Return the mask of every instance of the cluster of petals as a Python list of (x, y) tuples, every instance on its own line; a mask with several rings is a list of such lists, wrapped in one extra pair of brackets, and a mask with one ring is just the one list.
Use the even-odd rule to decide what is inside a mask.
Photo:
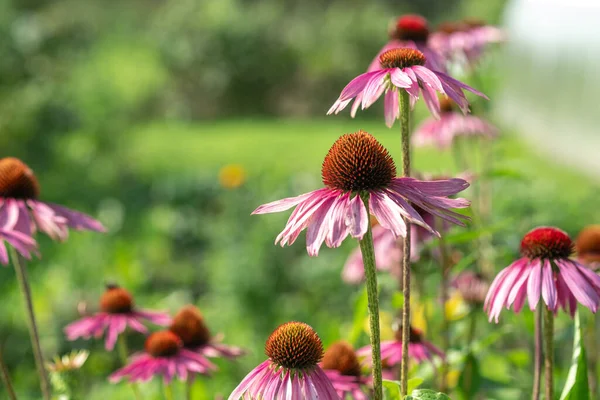
[(318, 365), (307, 369), (288, 369), (280, 366), (269, 359), (262, 363), (247, 375), (229, 397), (229, 400), (246, 399), (276, 400), (281, 399), (329, 400), (340, 400), (328, 377)]
[(384, 94), (384, 110), (386, 125), (390, 128), (399, 116), (400, 110), (399, 105), (398, 90), (407, 90), (412, 108), (422, 93), (427, 106), (434, 117), (439, 118), (440, 106), (437, 93), (444, 94), (453, 100), (466, 115), (470, 105), (463, 91), (464, 89), (482, 97), (487, 98), (484, 94), (442, 72), (433, 70), (421, 65), (413, 65), (403, 68), (386, 68), (362, 74), (352, 80), (342, 91), (339, 97), (326, 114), (339, 113), (355, 98), (350, 115), (354, 116), (359, 106), (363, 109), (368, 108)]
[(422, 123), (415, 131), (412, 136), (412, 141), (415, 146), (424, 146), (435, 145), (441, 149), (446, 149), (451, 146), (455, 138), (461, 136), (470, 137), (477, 136), (492, 139), (498, 135), (498, 129), (488, 122), (481, 118), (471, 115), (465, 115), (455, 112), (445, 112), (441, 114), (439, 119), (429, 118)]
[[(408, 348), (409, 358), (418, 363), (426, 361), (432, 361), (435, 356), (442, 358), (446, 358), (444, 352), (428, 341), (420, 339), (419, 341), (409, 342)], [(392, 340), (390, 341), (382, 341), (380, 345), (381, 353), (381, 360), (389, 367), (393, 367), (400, 364), (402, 360), (402, 341), (398, 340)], [(357, 355), (364, 356), (367, 364), (372, 365), (372, 354), (370, 345), (357, 350)]]
[(480, 59), (486, 47), (492, 44), (500, 43), (506, 40), (506, 35), (504, 31), (497, 27), (489, 25), (483, 25), (470, 27), (463, 29), (457, 29), (452, 32), (439, 31), (432, 34), (429, 39), (429, 45), (446, 60), (451, 61), (464, 61), (468, 65), (473, 65)]
[(17, 221), (17, 215), (14, 213), (0, 213), (0, 263), (7, 265), (9, 261), (8, 252), (4, 242), (8, 243), (11, 246), (22, 256), (27, 259), (31, 259), (31, 255), (37, 252), (37, 242), (30, 236), (21, 232), (14, 230), (14, 227)]
[[(338, 248), (348, 235), (361, 240), (368, 229), (369, 217), (366, 208), (359, 195), (339, 189), (326, 187), (292, 198), (287, 198), (260, 206), (252, 214), (260, 214), (280, 212), (296, 206), (288, 220), (284, 230), (277, 236), (275, 244), (290, 245), (296, 240), (302, 230), (307, 229), (306, 237), (308, 254), (315, 257), (324, 241), (329, 248)], [(460, 198), (453, 199), (448, 197), (456, 194), (469, 186), (468, 182), (459, 178), (445, 180), (429, 181), (422, 181), (407, 177), (394, 178), (387, 188), (369, 191), (369, 210), (383, 228), (390, 231), (395, 239), (406, 236), (406, 226), (403, 217), (410, 222), (421, 226), (439, 236), (437, 231), (426, 223), (413, 205), (450, 222), (460, 225), (464, 225), (463, 219), (468, 218), (450, 209), (468, 207), (470, 203), (466, 199)]]
[(157, 325), (165, 326), (171, 324), (171, 318), (167, 313), (144, 310), (132, 309), (131, 311), (119, 313), (110, 313), (102, 311), (91, 316), (87, 316), (66, 326), (64, 330), (68, 340), (75, 340), (79, 338), (88, 339), (92, 337), (99, 338), (106, 332), (105, 343), (105, 348), (110, 351), (113, 350), (119, 335), (124, 332), (127, 327), (141, 333), (145, 334), (149, 331), (143, 323), (150, 322)]
[(341, 399), (345, 399), (349, 398), (355, 400), (368, 400), (371, 389), (367, 388), (370, 382), (368, 377), (349, 375), (345, 375), (336, 370), (329, 369), (325, 369), (324, 372), (332, 384), (340, 398)]
[(591, 270), (579, 262), (567, 258), (545, 259), (539, 258), (531, 259), (524, 257), (517, 260), (498, 274), (492, 283), (485, 300), (484, 308), (488, 314), (490, 321), (498, 322), (500, 313), (505, 306), (508, 310), (512, 306), (517, 314), (523, 308), (526, 298), (531, 310), (535, 310), (541, 298), (550, 310), (556, 313), (560, 307), (574, 317), (578, 302), (595, 313), (600, 303), (600, 277)]

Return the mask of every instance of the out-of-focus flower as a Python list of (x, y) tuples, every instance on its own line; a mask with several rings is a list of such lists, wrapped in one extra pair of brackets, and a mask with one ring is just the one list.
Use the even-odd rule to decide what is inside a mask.
[(303, 229), (307, 229), (307, 250), (310, 256), (316, 256), (323, 242), (330, 248), (339, 247), (344, 239), (349, 235), (360, 240), (367, 231), (369, 220), (369, 214), (361, 197), (368, 199), (369, 212), (376, 217), (382, 227), (392, 232), (394, 238), (405, 237), (406, 230), (405, 218), (410, 222), (421, 226), (438, 235), (437, 231), (426, 223), (416, 210), (415, 206), (441, 218), (456, 224), (463, 225), (462, 219), (469, 218), (450, 210), (454, 208), (464, 208), (469, 206), (469, 202), (463, 198), (453, 199), (446, 197), (454, 195), (468, 187), (468, 183), (461, 179), (454, 179), (434, 181), (421, 181), (407, 177), (397, 178), (395, 164), (388, 152), (374, 137), (364, 131), (343, 135), (334, 144), (325, 158), (322, 169), (323, 182), (326, 187), (297, 197), (287, 198), (260, 206), (252, 214), (280, 212), (296, 206), (287, 223), (285, 229), (277, 236), (275, 244), (292, 244)]
[(145, 352), (133, 356), (129, 364), (110, 375), (110, 382), (115, 383), (126, 377), (129, 382), (148, 381), (155, 376), (162, 376), (164, 381), (167, 385), (176, 376), (182, 381), (188, 381), (188, 375), (191, 379), (197, 374), (209, 375), (211, 371), (216, 371), (217, 367), (200, 354), (184, 348), (181, 339), (171, 331), (166, 330), (151, 334), (145, 341)]
[(69, 340), (75, 340), (81, 337), (87, 339), (93, 336), (97, 338), (101, 337), (106, 331), (105, 348), (108, 350), (113, 350), (119, 334), (125, 331), (127, 327), (144, 334), (149, 332), (143, 323), (147, 321), (159, 325), (167, 325), (171, 323), (171, 318), (167, 313), (138, 309), (134, 306), (133, 298), (129, 292), (122, 288), (116, 285), (108, 285), (100, 300), (100, 312), (90, 316), (85, 317), (70, 324), (63, 329)]
[(89, 355), (89, 351), (85, 350), (75, 350), (70, 353), (62, 356), (55, 356), (52, 362), (47, 362), (46, 365), (47, 370), (51, 372), (63, 372), (77, 370), (81, 368), (87, 359)]
[(461, 82), (439, 71), (429, 69), (425, 66), (426, 58), (420, 51), (408, 48), (394, 48), (381, 54), (379, 58), (382, 67), (380, 70), (364, 73), (355, 78), (344, 88), (339, 97), (328, 111), (328, 115), (333, 113), (337, 114), (344, 109), (355, 97), (351, 110), (351, 116), (354, 117), (359, 105), (364, 109), (370, 107), (384, 94), (384, 114), (387, 127), (392, 127), (395, 121), (400, 115), (399, 91), (404, 90), (408, 93), (411, 109), (422, 94), (430, 113), (436, 118), (439, 118), (440, 106), (437, 93), (444, 94), (452, 99), (465, 115), (469, 109), (469, 103), (462, 90), (466, 90), (487, 99), (484, 94)]
[(456, 292), (447, 298), (447, 300), (444, 305), (445, 316), (447, 320), (454, 321), (461, 319), (467, 315), (469, 310), (467, 305), (460, 293)]
[(489, 282), (482, 274), (469, 271), (464, 271), (454, 278), (452, 282), (452, 287), (456, 289), (463, 299), (470, 305), (476, 307), (480, 307), (484, 302), (490, 286)]
[(242, 165), (236, 164), (229, 164), (222, 167), (219, 172), (219, 182), (221, 186), (227, 189), (234, 189), (242, 185), (246, 180), (246, 172)]
[(194, 305), (186, 305), (176, 314), (169, 328), (169, 330), (178, 335), (182, 340), (184, 347), (188, 349), (210, 358), (224, 358), (233, 359), (244, 354), (243, 350), (238, 347), (230, 346), (219, 343), (211, 335), (199, 310)]
[(595, 225), (588, 225), (580, 232), (576, 240), (575, 247), (578, 259), (582, 263), (587, 265), (591, 268), (596, 269), (600, 268), (600, 224)]
[(338, 400), (340, 399), (326, 374), (318, 364), (323, 356), (323, 345), (318, 335), (309, 325), (299, 322), (288, 322), (278, 327), (269, 337), (265, 346), (265, 353), (269, 358), (258, 366), (246, 376), (229, 397), (229, 400), (246, 399), (276, 400), (285, 399)]
[[(68, 236), (68, 228), (79, 230), (88, 230), (100, 232), (106, 232), (101, 223), (86, 215), (62, 206), (38, 200), (40, 189), (37, 179), (31, 169), (19, 159), (11, 157), (0, 159), (0, 221), (10, 221), (9, 225), (12, 231), (32, 237), (37, 230), (45, 233), (54, 240), (65, 241)], [(23, 251), (16, 247), (24, 256)]]
[(494, 319), (497, 323), (503, 307), (509, 308), (514, 305), (514, 311), (518, 313), (522, 308), (527, 298), (530, 309), (535, 310), (541, 297), (549, 310), (556, 312), (560, 306), (574, 316), (578, 302), (596, 313), (600, 301), (600, 277), (584, 265), (577, 261), (569, 259), (573, 249), (573, 244), (569, 236), (563, 231), (554, 227), (538, 227), (526, 234), (521, 243), (521, 253), (522, 257), (500, 272), (492, 283), (485, 300), (484, 307), (489, 316), (489, 320)]
[(396, 48), (410, 48), (418, 50), (424, 54), (427, 60), (425, 66), (430, 69), (445, 72), (445, 60), (439, 52), (428, 44), (428, 40), (430, 36), (428, 21), (423, 17), (419, 15), (408, 14), (400, 17), (391, 23), (388, 32), (390, 40), (380, 51), (368, 67), (367, 72), (380, 70), (382, 67), (379, 61), (380, 55), (389, 50)]
[[(415, 328), (411, 327), (408, 349), (410, 358), (419, 363), (427, 360), (432, 361), (434, 356), (445, 357), (444, 353), (431, 343), (423, 339), (422, 332)], [(402, 346), (401, 329), (396, 330), (396, 338), (392, 341), (381, 341), (381, 357), (388, 367), (393, 367), (401, 363), (402, 357)], [(365, 346), (357, 351), (357, 355), (365, 357), (365, 361), (368, 365), (372, 365), (371, 352), (371, 346)]]
[(352, 346), (346, 342), (340, 341), (332, 344), (325, 352), (322, 361), (320, 365), (330, 380), (341, 399), (367, 400), (371, 391), (369, 387), (370, 378), (362, 375), (360, 364), (357, 356)]
[(441, 149), (449, 149), (456, 137), (465, 136), (471, 137), (476, 136), (491, 139), (497, 137), (498, 133), (497, 128), (481, 118), (471, 115), (467, 115), (457, 112), (456, 107), (452, 100), (443, 97), (440, 101), (441, 114), (439, 119), (429, 118), (424, 121), (415, 131), (412, 136), (414, 145), (419, 146), (436, 145)]

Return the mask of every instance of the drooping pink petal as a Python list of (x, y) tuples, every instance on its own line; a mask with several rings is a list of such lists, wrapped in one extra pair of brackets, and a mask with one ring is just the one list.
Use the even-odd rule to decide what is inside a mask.
[(392, 127), (398, 117), (400, 112), (399, 107), (398, 93), (392, 90), (388, 90), (385, 95), (384, 100), (384, 112), (386, 125), (390, 128)]
[(350, 232), (351, 236), (360, 240), (366, 232), (368, 228), (369, 220), (369, 216), (367, 212), (361, 197), (357, 195), (349, 200), (349, 212), (347, 222)]
[(530, 310), (535, 310), (538, 303), (540, 299), (542, 283), (542, 266), (539, 261), (535, 262), (535, 261), (530, 264), (530, 270), (529, 277), (527, 283), (527, 287), (528, 299)]
[(399, 208), (396, 203), (389, 198), (384, 192), (379, 192), (375, 191), (370, 193), (369, 207), (371, 212), (377, 219), (382, 226), (392, 232), (395, 238), (404, 237), (406, 236), (406, 226), (398, 209)]
[(68, 209), (68, 208), (55, 204), (47, 203), (48, 207), (50, 207), (58, 216), (62, 217), (67, 220), (67, 225), (72, 228), (78, 230), (87, 230), (99, 232), (106, 232), (106, 228), (98, 221), (80, 212)]
[[(557, 306), (557, 300), (556, 287), (554, 283), (552, 268), (551, 264), (548, 260), (544, 260), (542, 268), (542, 297), (550, 310), (555, 310)], [(537, 264), (541, 262), (540, 260), (536, 260)]]

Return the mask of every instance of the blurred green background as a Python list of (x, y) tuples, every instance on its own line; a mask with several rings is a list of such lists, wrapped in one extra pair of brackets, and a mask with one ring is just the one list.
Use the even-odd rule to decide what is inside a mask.
[[(280, 323), (297, 319), (312, 324), (326, 344), (349, 335), (363, 317), (353, 309), (362, 289), (344, 284), (340, 278), (343, 262), (355, 244), (349, 239), (340, 250), (323, 249), (318, 258), (307, 257), (303, 234), (292, 247), (283, 249), (272, 245), (288, 215), (249, 216), (257, 205), (320, 187), (320, 163), (330, 146), (340, 134), (365, 129), (381, 140), (400, 163), (400, 133), (385, 127), (379, 105), (352, 120), (346, 115), (325, 118), (324, 114), (348, 80), (362, 71), (385, 42), (388, 21), (406, 12), (422, 13), (433, 23), (473, 16), (500, 23), (504, 0), (411, 1), (310, 1), (177, 0), (81, 1), (1, 0), (0, 7), (0, 146), (3, 156), (18, 156), (34, 169), (41, 183), (42, 199), (87, 212), (101, 220), (109, 228), (109, 234), (75, 233), (63, 245), (39, 236), (42, 258), (29, 263), (32, 286), (46, 358), (84, 347), (92, 352), (81, 373), (84, 399), (129, 398), (131, 391), (123, 384), (111, 386), (105, 378), (121, 365), (115, 353), (106, 353), (100, 340), (67, 342), (61, 329), (78, 317), (77, 306), (81, 301), (95, 309), (105, 281), (116, 281), (131, 291), (140, 307), (175, 311), (187, 302), (199, 305), (213, 333), (224, 333), (224, 342), (248, 348), (249, 354), (237, 362), (219, 362), (220, 370), (213, 378), (200, 378), (194, 386), (195, 399), (210, 399), (228, 395), (245, 374), (265, 358), (262, 347), (269, 333)], [(523, 132), (496, 119), (505, 132), (495, 147), (493, 236), (497, 271), (516, 256), (521, 235), (536, 225), (558, 225), (574, 236), (585, 224), (600, 220), (596, 203), (600, 187), (587, 176), (558, 164), (522, 139)], [(481, 319), (477, 336), (484, 341), (477, 349), (482, 366), (482, 398), (528, 398), (531, 382), (531, 337), (532, 315), (527, 311), (517, 317), (503, 312), (500, 328)], [(38, 385), (20, 297), (12, 268), (0, 268), (0, 345), (21, 399), (38, 399)], [(490, 55), (483, 66), (483, 89), (493, 101), (505, 81), (503, 51)], [(416, 169), (438, 174), (455, 172), (452, 155), (421, 148), (415, 152)], [(559, 382), (565, 380), (572, 334), (569, 317), (559, 315), (558, 338), (566, 344), (557, 356), (563, 367)], [(452, 368), (455, 379), (463, 366), (465, 324), (459, 320), (452, 328), (453, 347)], [(421, 303), (436, 304), (437, 278), (434, 265), (427, 264), (417, 277), (428, 295)], [(382, 307), (392, 316), (393, 279), (382, 274)], [(160, 398), (157, 381), (141, 386), (146, 398)], [(455, 243), (468, 260), (472, 248), (456, 230)], [(433, 384), (431, 367), (423, 366), (411, 372)], [(127, 338), (134, 349), (142, 349), (143, 337), (132, 334)], [(427, 334), (435, 344), (440, 326), (431, 322)], [(367, 344), (367, 333), (361, 332), (355, 345)], [(433, 322), (440, 310), (433, 309), (429, 318)], [(426, 113), (418, 107), (418, 119)]]

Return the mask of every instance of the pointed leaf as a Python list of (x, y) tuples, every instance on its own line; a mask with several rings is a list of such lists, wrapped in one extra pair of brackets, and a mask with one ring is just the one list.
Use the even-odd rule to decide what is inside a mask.
[(481, 375), (479, 369), (479, 364), (473, 353), (469, 352), (466, 357), (462, 371), (459, 378), (458, 386), (461, 396), (465, 399), (471, 399), (476, 398), (476, 395), (479, 390), (481, 383)]
[(590, 394), (588, 380), (586, 355), (584, 346), (581, 335), (581, 326), (579, 313), (577, 312), (575, 316), (574, 325), (575, 323), (574, 341), (572, 361), (571, 365), (563, 391), (559, 400), (590, 400)]

